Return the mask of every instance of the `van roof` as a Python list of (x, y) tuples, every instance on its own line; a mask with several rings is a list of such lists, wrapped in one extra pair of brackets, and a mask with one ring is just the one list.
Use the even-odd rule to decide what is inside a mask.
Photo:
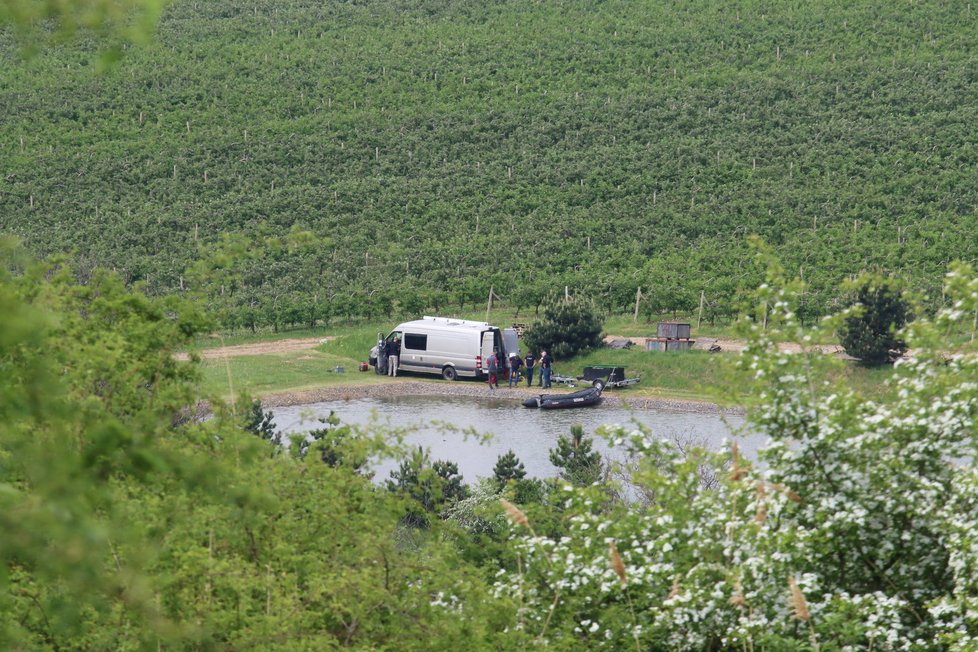
[(494, 328), (491, 324), (484, 322), (446, 317), (425, 316), (421, 319), (402, 323), (395, 328), (395, 330), (413, 327), (422, 328), (442, 327), (454, 329), (457, 328), (465, 328), (475, 330), (484, 330), (488, 328)]

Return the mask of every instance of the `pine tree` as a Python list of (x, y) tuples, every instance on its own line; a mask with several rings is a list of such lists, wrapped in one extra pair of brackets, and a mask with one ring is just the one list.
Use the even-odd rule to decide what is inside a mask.
[(561, 470), (560, 477), (576, 486), (584, 486), (592, 484), (600, 479), (604, 472), (604, 466), (600, 452), (592, 451), (593, 439), (585, 436), (581, 425), (576, 424), (571, 427), (571, 439), (563, 436), (558, 438), (557, 447), (550, 450), (550, 462)]
[(392, 470), (385, 486), (390, 491), (411, 499), (412, 503), (406, 507), (404, 522), (415, 527), (427, 527), (431, 524), (430, 515), (441, 512), (444, 508), (454, 504), (468, 496), (468, 487), (463, 484), (457, 465), (453, 462), (439, 460), (432, 463), (426, 451), (419, 446), (408, 459), (403, 460), (397, 470)]
[(523, 479), (526, 475), (525, 467), (512, 450), (510, 448), (505, 454), (498, 457), (497, 462), (494, 468), (494, 479), (499, 490), (501, 490), (511, 481), (517, 481)]
[(252, 403), (245, 429), (257, 436), (276, 445), (280, 443), (281, 437), (281, 433), (275, 433), (275, 424), (273, 420), (273, 414), (271, 411), (263, 412), (263, 407), (260, 400), (255, 399)]

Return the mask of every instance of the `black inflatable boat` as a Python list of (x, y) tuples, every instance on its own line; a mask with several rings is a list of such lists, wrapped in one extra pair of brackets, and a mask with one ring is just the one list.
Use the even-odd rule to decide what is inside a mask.
[(542, 395), (525, 400), (522, 405), (529, 408), (554, 409), (584, 407), (598, 404), (601, 400), (603, 386), (597, 385), (574, 393)]

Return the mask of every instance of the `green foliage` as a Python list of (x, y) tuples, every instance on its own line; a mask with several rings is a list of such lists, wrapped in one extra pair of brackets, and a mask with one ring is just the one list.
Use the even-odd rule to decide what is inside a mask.
[[(768, 435), (772, 443), (760, 452), (761, 469), (744, 460), (735, 443), (720, 454), (676, 445), (640, 428), (610, 427), (603, 431), (611, 443), (630, 454), (634, 470), (631, 481), (645, 499), (639, 503), (614, 503), (601, 485), (565, 489), (563, 528), (553, 539), (539, 536), (533, 517), (514, 540), (522, 571), (497, 578), (496, 595), (525, 595), (523, 623), (529, 635), (558, 649), (663, 649), (696, 651), (711, 649), (966, 651), (978, 644), (974, 609), (978, 486), (973, 468), (959, 463), (978, 452), (978, 358), (973, 345), (954, 346), (945, 339), (978, 311), (978, 282), (972, 269), (954, 265), (945, 289), (953, 307), (909, 325), (908, 338), (917, 355), (896, 363), (892, 382), (900, 400), (885, 403), (868, 400), (838, 382), (822, 382), (810, 372), (826, 362), (798, 321), (796, 307), (803, 285), (786, 282), (780, 267), (772, 264), (758, 294), (758, 308), (746, 321), (748, 344), (741, 361), (758, 404), (749, 412), (750, 430)], [(784, 340), (795, 340), (801, 351), (784, 354), (776, 346)]]
[(0, 4), (0, 25), (12, 26), (23, 44), (23, 51), (29, 55), (36, 55), (42, 44), (50, 46), (54, 43), (84, 36), (95, 35), (103, 50), (98, 61), (104, 67), (119, 60), (125, 43), (145, 43), (151, 35), (166, 0), (3, 0)]
[(404, 522), (413, 527), (427, 527), (431, 525), (431, 515), (435, 515), (467, 496), (468, 490), (459, 474), (457, 465), (453, 462), (440, 460), (431, 462), (427, 452), (419, 447), (406, 459), (401, 462), (399, 468), (390, 472), (390, 476), (385, 485), (389, 491), (398, 494), (406, 499)]
[[(140, 536), (128, 518), (127, 493), (147, 485), (163, 484), (191, 492), (209, 485), (212, 462), (188, 455), (188, 448), (203, 443), (191, 436), (194, 370), (191, 364), (175, 361), (172, 354), (210, 324), (191, 308), (174, 298), (152, 300), (126, 291), (117, 277), (98, 272), (86, 286), (76, 286), (65, 269), (24, 261), (12, 244), (3, 242), (5, 264), (0, 269), (0, 298), (6, 315), (0, 328), (0, 404), (4, 405), (0, 422), (0, 574), (0, 647), (61, 647), (77, 636), (91, 647), (116, 648), (133, 644), (160, 627), (160, 616), (141, 572), (156, 545), (139, 546)], [(121, 615), (137, 629), (127, 633), (103, 624)]]
[(525, 343), (530, 350), (536, 351), (547, 350), (555, 359), (566, 359), (602, 346), (602, 321), (592, 307), (581, 303), (564, 301), (551, 304), (545, 309), (543, 320), (532, 325), (526, 332), (524, 336)]
[[(392, 537), (402, 513), (401, 502), (342, 461), (358, 459), (367, 448), (375, 458), (388, 450), (375, 439), (347, 429), (339, 442), (337, 423), (310, 446), (310, 451), (338, 450), (341, 464), (323, 464), (323, 455), (269, 455), (272, 446), (243, 425), (247, 422), (271, 425), (256, 403), (240, 416), (218, 401), (209, 420), (187, 407), (197, 404), (195, 363), (175, 360), (174, 354), (211, 326), (189, 304), (127, 292), (117, 277), (99, 272), (87, 285), (76, 285), (66, 272), (33, 263), (2, 240), (4, 266), (0, 268), (0, 417), (0, 637), (3, 649), (208, 649), (238, 647), (275, 649), (356, 647), (414, 650), (458, 648), (495, 649), (497, 602), (487, 601), (481, 573), (460, 560), (455, 550), (434, 538), (418, 550), (404, 548)], [(460, 616), (455, 605), (482, 603), (485, 610)]]
[(280, 446), (282, 433), (276, 433), (273, 415), (271, 411), (263, 412), (261, 400), (254, 399), (251, 404), (251, 409), (247, 417), (245, 425), (245, 429), (264, 440), (273, 443)]
[(878, 365), (891, 362), (906, 351), (906, 343), (899, 337), (910, 316), (910, 305), (903, 296), (899, 282), (875, 275), (863, 277), (856, 281), (851, 299), (852, 307), (843, 317), (838, 334), (840, 342), (847, 353), (868, 365)]
[(493, 477), (496, 483), (498, 490), (502, 490), (505, 486), (511, 482), (516, 482), (522, 480), (526, 475), (525, 467), (512, 450), (508, 450), (507, 452), (499, 457), (494, 467)]
[[(963, 125), (974, 124), (974, 19), (956, 3), (641, 6), (592, 2), (407, 5), (403, 3), (255, 4), (250, 9), (216, 2), (175, 2), (162, 21), (160, 43), (131, 54), (113, 76), (90, 77), (88, 43), (43, 52), (28, 67), (4, 67), (0, 85), (11, 98), (0, 139), (5, 167), (0, 197), (0, 229), (22, 234), (35, 252), (76, 251), (68, 268), (36, 264), (4, 239), (0, 250), (0, 647), (14, 649), (562, 649), (975, 650), (978, 477), (966, 461), (978, 456), (978, 357), (962, 340), (978, 311), (978, 284), (972, 267), (950, 266), (944, 304), (935, 298), (947, 259), (975, 259), (974, 141)], [(557, 486), (518, 480), (506, 492), (546, 487), (515, 516), (511, 550), (467, 557), (437, 517), (467, 504), (455, 465), (411, 455), (386, 490), (356, 471), (364, 455), (388, 449), (330, 419), (301, 456), (269, 455), (273, 447), (241, 426), (254, 417), (216, 400), (209, 420), (199, 413), (198, 368), (173, 356), (214, 325), (199, 310), (210, 306), (238, 329), (309, 327), (358, 314), (388, 317), (431, 301), (475, 305), (493, 288), (519, 307), (540, 307), (565, 284), (605, 312), (624, 307), (643, 286), (649, 312), (690, 311), (703, 291), (707, 318), (728, 319), (737, 289), (761, 281), (761, 271), (742, 265), (745, 232), (763, 234), (808, 283), (788, 283), (784, 270), (771, 265), (745, 326), (750, 338), (741, 365), (751, 378), (751, 429), (772, 439), (755, 469), (733, 447), (721, 454), (678, 448), (641, 429), (609, 428), (609, 439), (633, 453), (644, 503), (624, 503), (602, 483)], [(874, 401), (819, 376), (823, 361), (802, 326), (828, 311), (838, 280), (864, 268), (905, 271), (915, 289), (929, 291), (934, 316), (906, 327), (914, 358), (893, 365), (893, 402)], [(129, 2), (23, 3), (2, 3), (2, 21), (84, 23), (87, 8), (130, 7)], [(555, 465), (586, 471), (590, 443), (578, 428), (554, 450)], [(404, 506), (429, 526), (404, 545)], [(493, 537), (499, 519), (480, 511), (495, 494), (481, 487), (476, 513)], [(800, 353), (783, 354), (775, 346), (784, 337), (798, 341)]]
[(571, 427), (571, 438), (563, 436), (558, 437), (556, 448), (550, 450), (549, 457), (552, 464), (560, 470), (560, 477), (575, 486), (590, 486), (603, 478), (605, 471), (605, 467), (600, 453), (592, 450), (593, 444), (592, 438), (584, 436), (583, 426), (574, 423)]
[(331, 467), (344, 467), (358, 473), (363, 471), (370, 456), (377, 449), (368, 441), (363, 441), (350, 424), (341, 424), (339, 419), (332, 411), (328, 417), (319, 420), (325, 426), (310, 431), (305, 439), (292, 439), (291, 453), (300, 459), (305, 458), (310, 451), (315, 451), (322, 462)]

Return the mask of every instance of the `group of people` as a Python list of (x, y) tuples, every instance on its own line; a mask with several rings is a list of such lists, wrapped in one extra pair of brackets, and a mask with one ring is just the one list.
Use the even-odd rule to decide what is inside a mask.
[[(551, 387), (552, 358), (546, 350), (542, 350), (538, 361), (533, 352), (529, 351), (525, 357), (521, 359), (517, 353), (511, 353), (508, 360), (505, 364), (509, 371), (509, 387), (518, 386), (520, 379), (521, 371), (525, 366), (525, 371), (528, 388), (533, 386), (534, 370), (539, 361), (540, 371), (538, 386), (546, 390)], [(399, 360), (401, 349), (399, 338), (395, 335), (386, 346), (387, 368), (387, 375), (396, 377), (399, 365)], [(486, 365), (489, 387), (498, 389), (498, 377), (504, 363), (500, 358), (497, 350), (492, 353), (488, 359)]]
[[(509, 387), (518, 386), (520, 380), (521, 370), (525, 367), (527, 386), (532, 388), (533, 382), (534, 370), (539, 361), (540, 373), (538, 385), (544, 389), (550, 388), (553, 359), (546, 350), (542, 350), (538, 361), (531, 350), (522, 360), (517, 353), (511, 353), (505, 367), (509, 369)], [(494, 351), (489, 357), (486, 363), (486, 368), (488, 375), (488, 382), (490, 389), (498, 388), (498, 377), (504, 363), (500, 359), (498, 351)]]

